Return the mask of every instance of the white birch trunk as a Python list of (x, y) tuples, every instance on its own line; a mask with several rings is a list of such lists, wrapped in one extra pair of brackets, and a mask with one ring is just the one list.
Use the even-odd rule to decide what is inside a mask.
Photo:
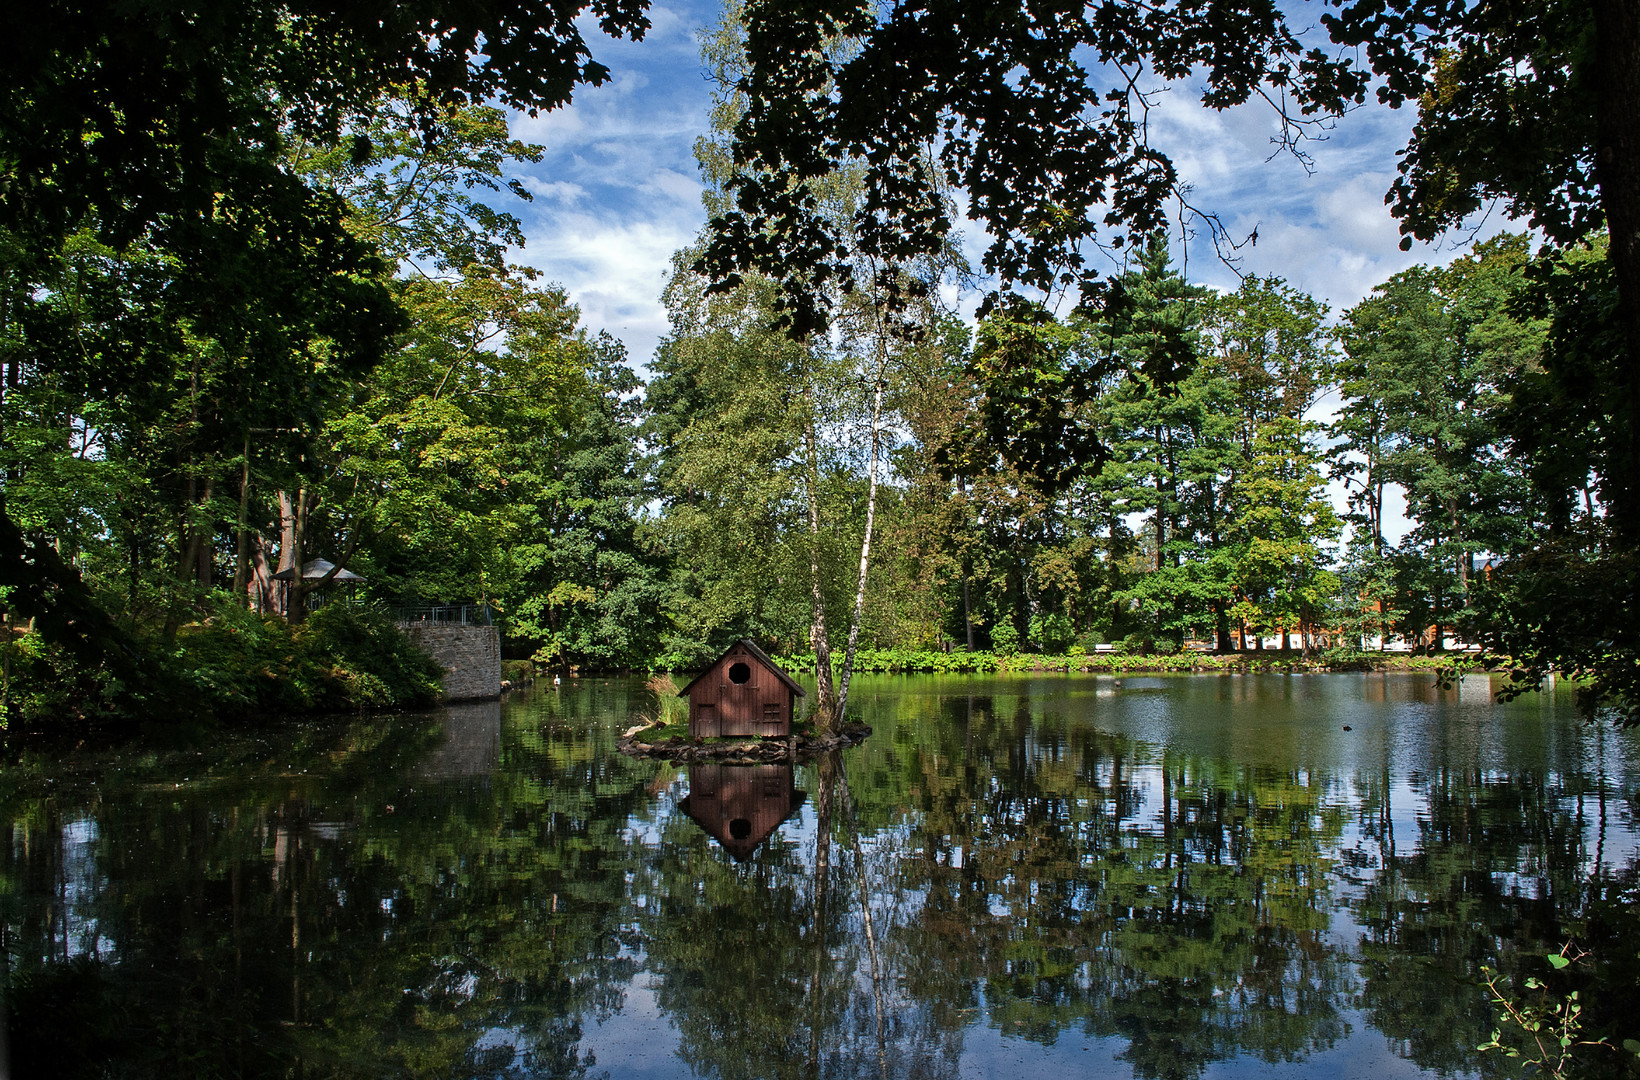
[(868, 470), (868, 499), (865, 528), (860, 557), (856, 594), (836, 705), (837, 721), (841, 723), (846, 705), (862, 620), (874, 527), (875, 505), (878, 483), (877, 467), (879, 456), (881, 407), (883, 394), (883, 364), (879, 362), (874, 393), (871, 426), (871, 452)]

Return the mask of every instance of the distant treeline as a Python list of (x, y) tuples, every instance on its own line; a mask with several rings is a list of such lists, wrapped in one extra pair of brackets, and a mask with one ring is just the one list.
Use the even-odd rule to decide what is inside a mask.
[[(1297, 668), (1305, 670), (1359, 670), (1375, 667), (1421, 671), (1454, 672), (1478, 667), (1482, 659), (1470, 654), (1367, 653), (1356, 650), (1330, 649), (1306, 657), (1294, 650), (1270, 650), (1220, 654), (1189, 651), (1170, 653), (1082, 652), (1079, 648), (1063, 653), (1017, 653), (1009, 655), (987, 652), (861, 649), (855, 661), (855, 672), (878, 674), (998, 674), (1041, 671), (1079, 673), (1166, 672), (1281, 672)], [(782, 657), (782, 665), (791, 672), (812, 673), (816, 662), (813, 653)]]
[[(422, 682), (350, 667), (343, 647), (279, 628), (341, 589), (332, 582), (278, 582), (275, 572), (323, 556), (364, 577), (351, 596), (380, 623), (401, 605), (477, 601), (492, 606), (514, 653), (551, 668), (690, 670), (742, 635), (786, 656), (809, 652), (818, 611), (829, 619), (836, 649), (854, 610), (868, 506), (875, 529), (857, 639), (866, 656), (940, 657), (886, 670), (958, 670), (1022, 651), (1060, 656), (1111, 641), (1130, 654), (1174, 654), (1189, 640), (1223, 651), (1281, 632), (1313, 650), (1363, 651), (1397, 638), (1432, 647), (1518, 603), (1481, 565), (1551, 537), (1563, 553), (1596, 549), (1604, 512), (1579, 447), (1536, 441), (1521, 424), (1558, 311), (1610, 292), (1601, 251), (1540, 259), (1523, 236), (1493, 239), (1447, 267), (1406, 270), (1340, 316), (1279, 279), (1252, 278), (1222, 295), (1187, 283), (1156, 238), (1113, 283), (1105, 304), (1057, 318), (1039, 304), (1002, 304), (974, 331), (932, 305), (895, 330), (868, 298), (840, 296), (838, 334), (799, 345), (778, 331), (777, 292), (760, 281), (711, 292), (684, 251), (664, 292), (672, 326), (641, 381), (614, 339), (585, 329), (565, 294), (505, 259), (521, 227), (470, 194), (504, 184), (505, 162), (538, 152), (511, 139), (498, 109), (451, 109), (432, 130), (391, 97), (336, 146), (292, 145), (282, 166), (341, 198), (401, 328), (385, 355), (348, 354), (340, 326), (271, 322), (228, 335), (170, 319), (150, 291), (235, 287), (175, 277), (149, 233), (116, 247), (87, 231), (51, 254), (47, 288), (30, 292), (29, 319), (6, 322), (0, 452), (6, 510), (27, 548), (78, 572), (81, 610), (111, 616), (101, 650), (86, 645), (94, 617), (55, 637), (7, 607), (4, 704), (8, 717), (167, 711), (167, 685), (203, 713), (410, 703), (427, 695)], [(43, 353), (65, 336), (131, 359), (118, 383), (91, 384)], [(1393, 543), (1386, 535), (1386, 499), (1404, 491), (1411, 530)], [(0, 242), (0, 272), (26, 256)], [(1342, 513), (1327, 492), (1333, 481), (1349, 494)]]

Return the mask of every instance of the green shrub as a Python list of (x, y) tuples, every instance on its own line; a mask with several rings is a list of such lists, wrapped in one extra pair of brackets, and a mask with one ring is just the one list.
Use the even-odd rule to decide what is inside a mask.
[(502, 660), (502, 675), (504, 680), (516, 685), (522, 685), (533, 680), (535, 676), (535, 664), (529, 660)]
[(1339, 670), (1368, 670), (1372, 664), (1372, 656), (1354, 647), (1340, 645), (1330, 647), (1320, 652), (1320, 659), (1327, 667)]
[(1005, 618), (999, 620), (991, 629), (991, 635), (993, 651), (1002, 656), (1011, 656), (1018, 652), (1020, 641), (1018, 631), (1011, 619)]
[(383, 614), (334, 605), (317, 610), (302, 626), (248, 612), (223, 597), (204, 619), (181, 627), (170, 641), (157, 634), (133, 637), (138, 669), (146, 675), (140, 685), (123, 685), (103, 668), (82, 663), (30, 633), (11, 642), (11, 677), (4, 718), (39, 725), (73, 718), (187, 720), (266, 714), (429, 706), (437, 697), (443, 672), (437, 663), (416, 648), (394, 622)]
[[(1188, 651), (1141, 653), (1112, 652), (1052, 654), (1015, 654), (1005, 657), (993, 652), (977, 652), (894, 649), (860, 649), (856, 656), (854, 670), (861, 674), (928, 674), (991, 673), (1005, 670), (1020, 671), (1036, 669), (1095, 672), (1188, 672), (1198, 670), (1285, 670), (1297, 662), (1291, 654), (1274, 652), (1217, 654)], [(1374, 665), (1413, 670), (1451, 670), (1453, 658), (1372, 655)], [(778, 656), (777, 661), (788, 673), (813, 675), (815, 668), (813, 653)], [(1313, 658), (1309, 666), (1319, 668), (1333, 666), (1326, 654)], [(841, 655), (833, 653), (834, 670), (840, 669)]]
[(326, 688), (343, 708), (430, 706), (441, 689), (443, 671), (439, 664), (416, 647), (398, 625), (384, 613), (332, 604), (313, 613), (297, 634), (299, 646), (317, 665), (327, 665), (334, 685)]
[(30, 723), (42, 719), (96, 718), (111, 715), (118, 708), (123, 688), (108, 671), (79, 663), (62, 648), (48, 643), (33, 631), (14, 635), (6, 645), (7, 676), (4, 699), (0, 704), (0, 729), (15, 721)]
[(1074, 627), (1066, 616), (1058, 612), (1032, 615), (1029, 626), (1030, 641), (1046, 653), (1062, 654), (1066, 652), (1075, 637)]

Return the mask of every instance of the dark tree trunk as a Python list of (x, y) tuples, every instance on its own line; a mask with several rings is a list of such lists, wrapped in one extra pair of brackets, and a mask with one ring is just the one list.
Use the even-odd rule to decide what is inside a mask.
[(1432, 652), (1439, 652), (1444, 651), (1444, 623), (1446, 596), (1444, 588), (1438, 584), (1434, 594), (1434, 638), (1430, 647)]
[(250, 482), (249, 442), (248, 435), (244, 441), (239, 493), (239, 501), (235, 532), (235, 559), (232, 592), (238, 602), (251, 607), (248, 587), (250, 576), (250, 533), (248, 525), (248, 505)]
[(969, 652), (974, 652), (974, 640), (973, 623), (971, 611), (971, 596), (970, 587), (971, 569), (968, 564), (968, 558), (965, 554), (965, 560), (963, 582), (963, 606), (965, 627), (966, 645)]
[[(974, 651), (974, 638), (971, 605), (970, 581), (972, 573), (972, 563), (971, 552), (965, 549), (963, 555), (963, 577), (962, 590), (966, 645), (970, 653)], [(958, 491), (963, 500), (964, 515), (967, 513), (966, 484), (963, 478), (957, 477)]]
[(293, 579), (283, 584), (283, 613), (289, 621), (300, 622), (305, 618), (307, 597), (312, 587), (301, 578), (301, 569), (307, 560), (306, 539), (308, 509), (308, 495), (306, 487), (299, 487), (293, 496), (281, 491), (279, 498), (281, 517), (281, 544), (279, 572), (294, 568)]
[(1630, 545), (1640, 542), (1640, 379), (1634, 375), (1634, 358), (1640, 355), (1640, 7), (1631, 0), (1593, 0), (1596, 35), (1596, 139), (1595, 172), (1610, 233), (1610, 257), (1618, 283), (1619, 314), (1630, 357), (1620, 368), (1626, 375), (1626, 474), (1612, 478), (1612, 512), (1618, 535)]
[(254, 595), (254, 606), (256, 611), (260, 613), (268, 612), (273, 606), (271, 570), (268, 564), (266, 543), (260, 532), (254, 532), (250, 539), (250, 579), (247, 588), (247, 597)]
[(280, 491), (277, 496), (280, 518), (280, 539), (279, 558), (275, 572), (282, 572), (299, 564), (300, 557), (295, 504), (287, 491)]
[(810, 408), (804, 431), (807, 468), (805, 482), (810, 535), (810, 580), (812, 609), (811, 616), (810, 641), (815, 654), (817, 691), (816, 722), (822, 731), (832, 731), (841, 726), (842, 719), (837, 710), (837, 697), (829, 641), (820, 563), (820, 536), (818, 439), (815, 427), (812, 383), (807, 391)]
[[(210, 525), (200, 525), (197, 529), (194, 539), (195, 569), (195, 581), (201, 588), (209, 589), (213, 583), (215, 530)], [(214, 496), (214, 479), (208, 477), (204, 483), (202, 504), (208, 509)]]
[[(1220, 654), (1231, 652), (1230, 637), (1230, 628), (1226, 604), (1223, 599), (1215, 599), (1211, 605), (1215, 621), (1215, 651)], [(1206, 509), (1207, 513), (1209, 543), (1214, 551), (1219, 550), (1220, 542), (1218, 523), (1218, 495), (1209, 481)]]

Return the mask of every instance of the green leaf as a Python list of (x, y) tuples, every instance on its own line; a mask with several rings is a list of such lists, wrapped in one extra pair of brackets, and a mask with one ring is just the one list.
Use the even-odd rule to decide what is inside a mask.
[(1552, 967), (1556, 970), (1561, 970), (1569, 966), (1570, 960), (1565, 956), (1558, 954), (1548, 954), (1546, 958)]
[(1625, 1039), (1622, 1044), (1623, 1049), (1640, 1057), (1640, 1041), (1632, 1039)]

